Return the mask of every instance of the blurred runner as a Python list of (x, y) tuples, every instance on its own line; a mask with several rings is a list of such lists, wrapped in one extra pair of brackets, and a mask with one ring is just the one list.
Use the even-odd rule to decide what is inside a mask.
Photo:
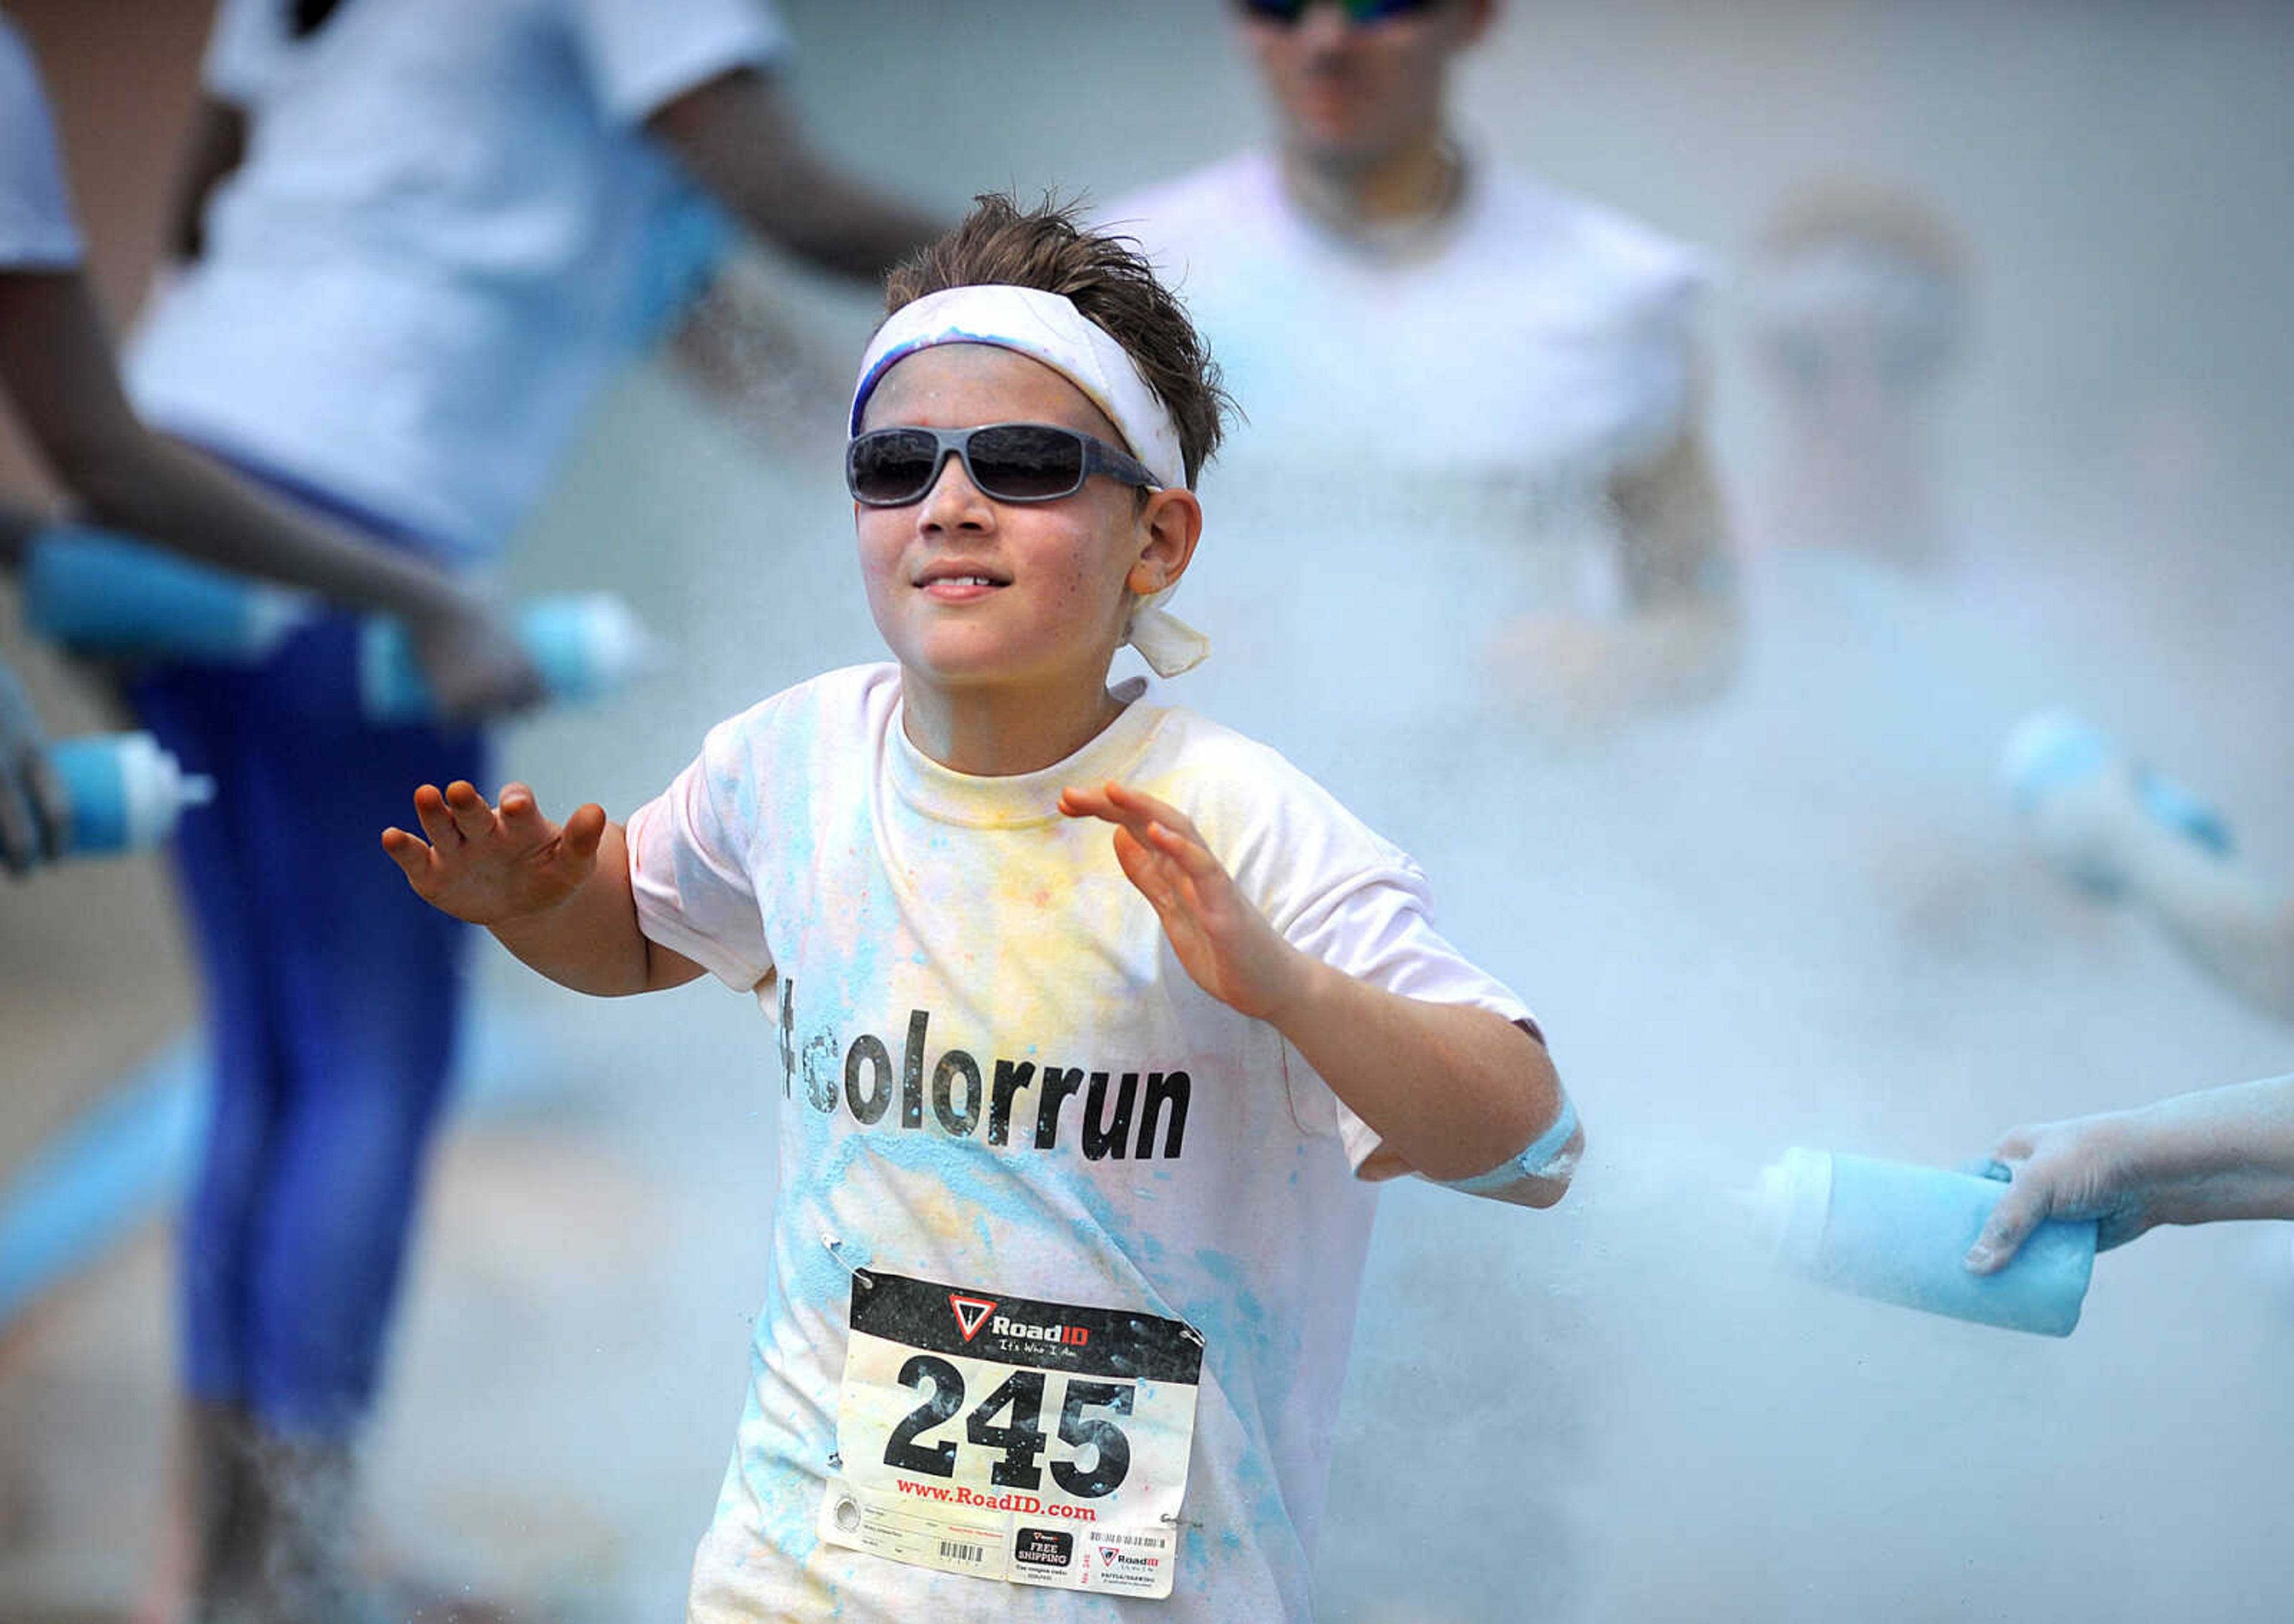
[[(133, 381), (151, 419), (301, 503), (407, 555), (464, 572), (496, 556), (535, 501), (598, 388), (692, 280), (658, 253), (698, 187), (741, 223), (831, 271), (871, 277), (926, 235), (930, 223), (835, 171), (801, 139), (773, 74), (786, 45), (772, 12), (746, 0), (227, 0), (218, 12), (174, 240), (184, 261), (137, 337)], [(462, 930), (408, 897), (370, 844), (411, 780), (486, 777), (485, 742), (468, 728), (370, 726), (358, 711), (353, 625), (340, 617), (313, 627), (255, 670), (163, 670), (135, 688), (139, 714), (186, 765), (218, 777), (224, 795), (182, 841), (181, 867), (209, 997), (218, 1097), (184, 1236), (184, 1378), (198, 1461), (198, 1614), (301, 1620), (347, 1614), (354, 1449), (373, 1403), (411, 1216), (457, 1032)]]
[[(1633, 710), (1708, 694), (1724, 679), (1733, 648), (1726, 522), (1704, 452), (1696, 319), (1707, 272), (1700, 256), (1626, 216), (1517, 173), (1458, 141), (1450, 100), (1453, 70), (1492, 25), (1495, 0), (1242, 0), (1238, 33), (1262, 80), (1278, 131), (1274, 150), (1248, 151), (1114, 203), (1104, 218), (1143, 242), (1202, 322), (1248, 418), (1216, 478), (1251, 543), (1200, 582), (1249, 618), (1255, 643), (1271, 639), (1307, 658), (1291, 694), (1356, 720), (1403, 720), (1434, 710), (1508, 718), (1568, 735), (1600, 732)], [(1286, 603), (1267, 572), (1311, 560), (1317, 586)], [(1252, 680), (1281, 673), (1272, 654), (1251, 660)]]

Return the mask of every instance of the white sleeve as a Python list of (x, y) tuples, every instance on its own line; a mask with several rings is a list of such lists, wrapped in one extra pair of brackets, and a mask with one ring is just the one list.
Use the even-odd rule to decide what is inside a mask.
[[(1292, 946), (1373, 987), (1426, 1002), (1484, 1009), (1536, 1031), (1535, 1019), (1517, 995), (1463, 956), (1435, 930), (1429, 917), (1430, 899), (1421, 871), (1397, 852), (1389, 865), (1364, 872), (1349, 883), (1328, 892), (1284, 927), (1283, 935)], [(1339, 1135), (1353, 1165), (1358, 1169), (1380, 1143), (1378, 1134), (1334, 1094)]]
[(636, 125), (679, 95), (733, 69), (769, 65), (786, 50), (786, 36), (777, 14), (761, 0), (560, 0), (589, 79), (602, 105), (615, 118)]
[(261, 98), (289, 48), (283, 12), (288, 0), (220, 0), (200, 69), (202, 87), (217, 99), (241, 108), (252, 108)]
[(71, 214), (53, 124), (33, 59), (12, 24), (0, 16), (0, 270), (66, 270), (80, 264), (84, 249)]
[(760, 712), (752, 711), (712, 728), (700, 756), (682, 771), (663, 793), (632, 814), (625, 826), (630, 875), (640, 930), (647, 938), (688, 957), (738, 991), (752, 991), (774, 968), (749, 859), (764, 820), (758, 814), (761, 778), (747, 732)]

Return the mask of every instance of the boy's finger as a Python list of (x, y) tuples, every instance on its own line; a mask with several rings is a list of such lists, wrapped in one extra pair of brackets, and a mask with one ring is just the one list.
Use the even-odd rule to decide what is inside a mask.
[(1118, 823), (1121, 819), (1102, 790), (1082, 786), (1068, 786), (1062, 790), (1059, 802), (1061, 812), (1069, 816), (1090, 816)]
[(512, 783), (502, 787), (497, 808), (502, 826), (524, 837), (536, 836), (546, 831), (549, 825), (532, 791), (523, 784)]
[(433, 857), (430, 847), (415, 836), (395, 826), (383, 831), (380, 840), (385, 852), (403, 872), (411, 882), (418, 882), (426, 876)]
[(459, 780), (449, 785), (445, 794), (445, 801), (457, 826), (467, 839), (479, 839), (492, 832), (495, 826), (493, 808), (471, 784)]
[(1115, 804), (1129, 812), (1143, 813), (1146, 816), (1199, 841), (1201, 838), (1185, 815), (1162, 800), (1111, 780), (1104, 787), (1108, 798)]
[(1114, 837), (1114, 847), (1119, 865), (1131, 882), (1159, 911), (1169, 904), (1171, 895), (1167, 880), (1161, 871), (1157, 854), (1142, 843), (1127, 827), (1119, 825)]
[(608, 821), (602, 807), (590, 802), (576, 809), (568, 818), (563, 832), (564, 850), (571, 859), (586, 864), (595, 858)]
[(1224, 869), (1192, 831), (1183, 832), (1158, 819), (1149, 824), (1147, 834), (1151, 843), (1171, 857), (1185, 873), (1197, 879), (1208, 879), (1212, 874), (1224, 875)]
[(433, 847), (459, 847), (462, 842), (462, 835), (439, 791), (433, 785), (424, 784), (414, 792), (414, 806), (418, 821), (424, 834)]

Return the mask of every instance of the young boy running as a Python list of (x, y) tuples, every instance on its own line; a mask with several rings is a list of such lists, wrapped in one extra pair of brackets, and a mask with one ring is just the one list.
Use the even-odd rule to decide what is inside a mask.
[[(492, 806), (468, 783), (415, 794), (425, 840), (395, 829), (383, 840), (418, 892), (567, 987), (603, 995), (659, 990), (713, 972), (776, 1018), (785, 1098), (772, 1271), (734, 1458), (694, 1571), (690, 1619), (996, 1620), (1137, 1612), (1176, 1621), (1310, 1617), (1313, 1550), (1376, 1180), (1409, 1173), (1534, 1206), (1559, 1198), (1582, 1139), (1524, 1005), (1436, 935), (1418, 869), (1273, 752), (1107, 674), (1127, 640), (1167, 677), (1200, 658), (1201, 640), (1159, 606), (1190, 563), (1203, 516), (1191, 485), (1218, 439), (1224, 396), (1187, 315), (1126, 243), (989, 197), (950, 235), (896, 273), (852, 401), (848, 461), (865, 591), (894, 662), (830, 672), (718, 726), (669, 791), (617, 826), (594, 804), (555, 824), (518, 784)], [(1433, 1460), (1395, 1464), (1420, 1487), (1440, 1474)]]

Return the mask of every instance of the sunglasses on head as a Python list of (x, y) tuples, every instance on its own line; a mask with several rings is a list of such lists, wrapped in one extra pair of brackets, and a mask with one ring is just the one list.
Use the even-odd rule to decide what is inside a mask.
[(1015, 503), (1050, 501), (1075, 494), (1092, 474), (1105, 474), (1130, 485), (1154, 491), (1161, 483), (1129, 454), (1079, 431), (1050, 425), (1007, 422), (957, 431), (913, 426), (888, 427), (864, 432), (849, 441), (846, 456), (847, 485), (855, 500), (867, 506), (899, 507), (920, 501), (936, 483), (947, 456), (956, 455), (975, 489), (995, 500)]
[[(1350, 22), (1363, 26), (1406, 16), (1434, 9), (1440, 0), (1333, 0)], [(1286, 27), (1296, 25), (1317, 0), (1238, 0), (1239, 10), (1249, 20)]]

